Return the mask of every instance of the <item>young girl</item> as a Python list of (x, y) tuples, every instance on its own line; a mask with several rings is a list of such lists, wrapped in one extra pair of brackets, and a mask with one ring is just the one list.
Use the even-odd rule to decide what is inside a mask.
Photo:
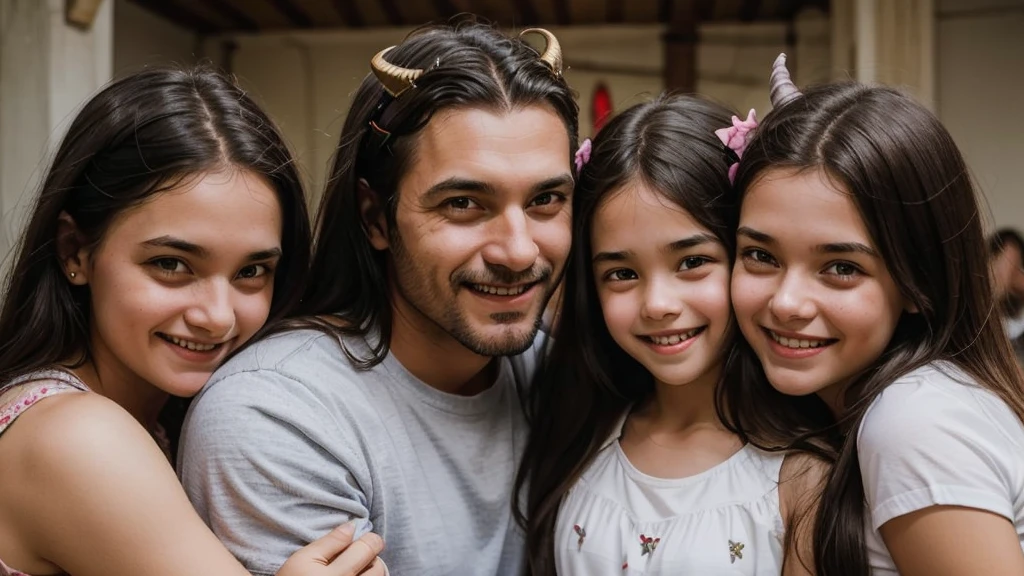
[[(740, 164), (736, 183), (742, 203), (732, 290), (736, 318), (774, 389), (788, 395), (817, 395), (821, 409), (832, 412), (847, 438), (824, 491), (816, 534), (817, 569), (824, 575), (1024, 575), (1024, 383), (1003, 330), (990, 285), (986, 243), (968, 171), (949, 134), (932, 114), (897, 90), (839, 83), (796, 92), (780, 59), (772, 80), (776, 108), (764, 119)], [(740, 427), (756, 435), (772, 427), (772, 416), (761, 404), (766, 392), (751, 386), (757, 381), (726, 381), (727, 396), (738, 409)]]
[[(199, 390), (219, 363), (251, 337), (267, 320), (284, 314), (300, 292), (308, 261), (309, 229), (301, 185), (291, 157), (269, 118), (230, 80), (209, 70), (150, 69), (113, 83), (84, 106), (59, 147), (21, 242), (0, 313), (0, 561), (0, 574), (148, 575), (247, 574), (240, 564), (224, 549), (192, 509), (169, 463), (169, 443), (157, 418), (170, 396), (189, 397)], [(372, 563), (382, 544), (375, 535), (349, 548), (353, 528), (348, 525), (295, 554), (280, 574), (352, 574)], [(384, 574), (378, 562), (365, 574)]]
[[(627, 109), (603, 128), (580, 175), (574, 199), (574, 245), (566, 273), (560, 319), (555, 331), (553, 349), (531, 399), (532, 434), (517, 481), (518, 493), (526, 498), (526, 528), (532, 574), (780, 574), (787, 546), (792, 550), (805, 540), (787, 532), (791, 519), (807, 515), (809, 502), (798, 498), (815, 480), (796, 460), (745, 445), (723, 426), (716, 412), (715, 393), (718, 383), (735, 376), (724, 365), (735, 333), (728, 293), (733, 242), (728, 204), (730, 158), (715, 130), (731, 123), (726, 109), (694, 97), (666, 97)], [(799, 573), (811, 559), (790, 561), (789, 573)], [(745, 131), (754, 119), (734, 119), (737, 131)]]

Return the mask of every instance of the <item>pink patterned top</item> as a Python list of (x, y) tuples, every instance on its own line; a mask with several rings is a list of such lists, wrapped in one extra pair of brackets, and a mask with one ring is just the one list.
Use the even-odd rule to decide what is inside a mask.
[[(39, 401), (45, 398), (64, 393), (89, 391), (88, 387), (79, 379), (67, 371), (54, 369), (39, 371), (19, 377), (9, 383), (0, 393), (0, 435), (22, 414)], [(0, 576), (30, 576), (22, 572), (10, 568), (0, 560)]]

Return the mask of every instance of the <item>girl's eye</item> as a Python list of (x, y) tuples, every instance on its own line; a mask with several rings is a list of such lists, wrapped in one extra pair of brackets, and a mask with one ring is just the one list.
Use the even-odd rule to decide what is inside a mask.
[(697, 268), (705, 264), (711, 260), (707, 258), (702, 256), (691, 256), (683, 259), (683, 260), (680, 266), (680, 270), (689, 270)]
[(860, 271), (858, 267), (848, 262), (837, 262), (826, 268), (825, 273), (848, 279), (860, 273)]
[(764, 250), (756, 248), (745, 249), (741, 254), (741, 257), (745, 260), (750, 261), (758, 265), (767, 265), (774, 266), (778, 264), (775, 259), (771, 254)]
[(186, 272), (187, 268), (181, 260), (174, 258), (164, 257), (166, 258), (159, 258), (151, 261), (151, 264), (157, 268), (161, 272), (167, 274), (176, 274)]
[(238, 277), (244, 279), (252, 279), (262, 277), (270, 272), (270, 268), (264, 264), (252, 264), (254, 265), (249, 265), (241, 269), (238, 274)]
[(617, 269), (611, 271), (606, 274), (606, 279), (614, 281), (625, 281), (637, 279), (637, 276), (635, 272), (629, 269)]

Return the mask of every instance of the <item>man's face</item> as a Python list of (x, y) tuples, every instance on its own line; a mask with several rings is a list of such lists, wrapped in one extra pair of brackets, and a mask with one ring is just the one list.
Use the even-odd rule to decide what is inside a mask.
[(396, 317), (396, 336), (401, 329), (413, 330), (435, 339), (451, 339), (481, 356), (515, 355), (528, 349), (535, 337), (544, 308), (559, 280), (570, 248), (572, 179), (568, 135), (560, 116), (547, 107), (533, 106), (511, 111), (492, 112), (480, 109), (458, 109), (437, 114), (420, 133), (409, 171), (399, 183), (394, 227), (386, 234), (392, 269), (392, 296)]

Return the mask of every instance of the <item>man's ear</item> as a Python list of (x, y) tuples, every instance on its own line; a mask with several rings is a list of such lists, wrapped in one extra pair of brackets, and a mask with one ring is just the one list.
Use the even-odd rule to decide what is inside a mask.
[(363, 229), (372, 246), (378, 250), (385, 250), (389, 247), (387, 223), (384, 208), (377, 193), (371, 188), (366, 180), (361, 178), (357, 184), (357, 197)]
[(91, 253), (91, 248), (80, 231), (73, 218), (63, 210), (58, 217), (56, 240), (57, 255), (70, 284), (81, 286), (88, 284), (88, 264)]

